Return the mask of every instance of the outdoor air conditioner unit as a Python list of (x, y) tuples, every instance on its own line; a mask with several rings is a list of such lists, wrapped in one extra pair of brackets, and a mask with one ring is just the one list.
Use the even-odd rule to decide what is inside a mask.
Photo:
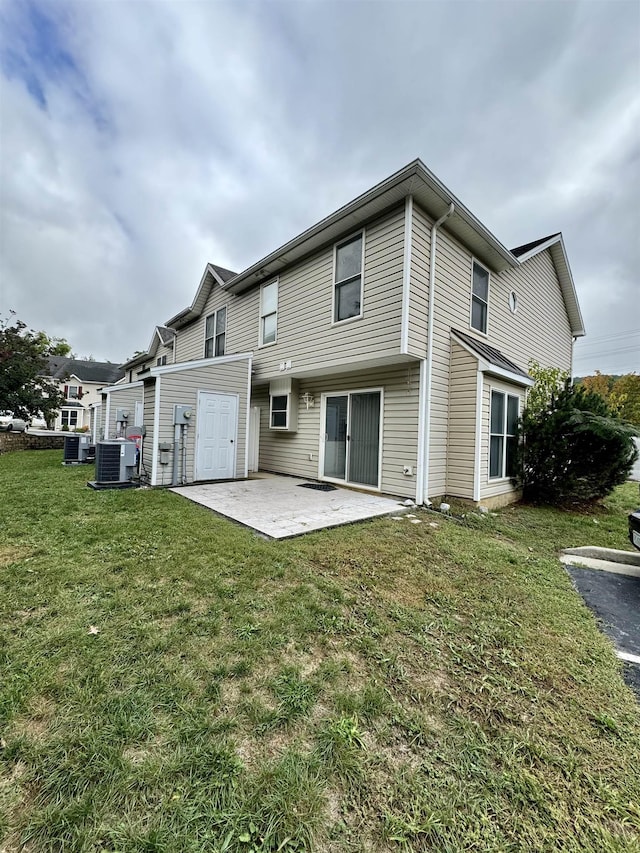
[(69, 435), (64, 437), (63, 462), (64, 465), (75, 465), (94, 461), (95, 457), (95, 447), (91, 442), (91, 436), (87, 434)]
[(137, 469), (138, 448), (134, 442), (118, 440), (104, 440), (96, 443), (96, 480), (88, 483), (93, 489), (121, 488), (133, 487), (132, 479)]

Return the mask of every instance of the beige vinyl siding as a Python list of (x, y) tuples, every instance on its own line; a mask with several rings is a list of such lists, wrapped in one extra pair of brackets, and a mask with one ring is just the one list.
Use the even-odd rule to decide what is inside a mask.
[(473, 356), (456, 343), (452, 341), (451, 354), (451, 384), (449, 408), (447, 479), (446, 494), (473, 500), (474, 486), (476, 432), (476, 409), (478, 362)]
[(418, 358), (425, 358), (427, 349), (428, 304), (429, 298), (430, 230), (433, 222), (418, 206), (414, 205), (412, 221), (412, 242), (410, 288), (409, 332), (408, 347), (409, 353)]
[(92, 408), (90, 411), (90, 428), (92, 440), (94, 442), (103, 439), (102, 429), (103, 405), (100, 403)]
[(168, 346), (158, 343), (158, 347), (151, 360), (151, 366), (157, 366), (158, 359), (160, 359), (164, 356), (166, 356), (166, 364), (169, 365), (174, 362), (174, 352), (173, 347)]
[(519, 412), (521, 413), (524, 407), (526, 394), (525, 389), (503, 382), (486, 375), (483, 382), (482, 403), (481, 453), (480, 500), (501, 495), (518, 495), (517, 491), (511, 484), (509, 479), (489, 480), (489, 454), (490, 404), (491, 390), (494, 389), (519, 398)]
[(333, 280), (334, 249), (333, 245), (282, 272), (278, 278), (277, 342), (259, 347), (260, 287), (236, 297), (214, 285), (199, 319), (178, 332), (176, 361), (180, 362), (204, 358), (204, 333), (206, 316), (222, 305), (227, 305), (226, 355), (254, 351), (255, 380), (278, 376), (280, 362), (291, 360), (293, 374), (342, 366), (347, 362), (356, 365), (373, 359), (398, 358), (400, 351), (400, 331), (402, 306), (404, 232), (404, 209), (398, 209), (365, 228), (363, 317), (333, 324), (334, 285)]
[(109, 392), (109, 423), (105, 425), (106, 431), (105, 438), (109, 439), (113, 439), (117, 437), (116, 417), (117, 409), (122, 408), (128, 409), (132, 415), (128, 424), (133, 425), (133, 419), (135, 408), (135, 402), (143, 402), (143, 387), (139, 385), (132, 388), (123, 388)]
[[(526, 370), (530, 359), (534, 359), (545, 367), (554, 366), (570, 372), (572, 356), (572, 335), (566, 308), (549, 249), (527, 260), (521, 267), (491, 277), (489, 316), (489, 342)], [(518, 298), (518, 310), (513, 315), (509, 309), (509, 294), (513, 288)]]
[[(470, 329), (472, 254), (446, 231), (446, 223), (438, 232), (435, 272), (435, 304), (431, 408), (431, 452), (428, 490), (430, 498), (447, 492), (447, 440), (450, 386), (451, 328), (457, 328), (496, 348), (525, 370), (531, 357), (546, 366), (570, 367), (572, 338), (557, 276), (548, 250), (529, 261), (520, 269), (501, 274), (491, 272), (490, 281), (487, 337)], [(414, 208), (414, 253), (428, 252), (428, 218), (416, 204)], [(428, 256), (421, 267), (415, 260), (412, 266), (412, 289), (428, 286), (422, 279)], [(514, 288), (519, 296), (519, 308), (515, 315), (508, 310), (508, 294)], [(414, 340), (415, 326), (410, 326), (410, 350), (415, 353), (414, 346), (422, 347), (425, 341), (419, 335)]]
[(143, 395), (145, 435), (143, 441), (142, 462), (144, 474), (150, 480), (152, 472), (153, 445), (154, 431), (155, 393), (156, 381), (152, 378), (145, 381), (143, 389)]
[[(324, 433), (321, 423), (321, 394), (378, 388), (383, 390), (382, 468), (381, 489), (384, 493), (415, 498), (415, 470), (417, 462), (417, 437), (419, 382), (418, 364), (412, 364), (368, 371), (362, 371), (319, 379), (300, 380), (298, 387), (299, 401), (298, 432), (290, 434), (269, 430), (269, 386), (261, 386), (253, 392), (252, 406), (260, 406), (260, 469), (312, 479), (320, 479), (319, 461), (321, 437)], [(307, 409), (302, 399), (306, 391), (314, 397), (314, 406)], [(405, 476), (402, 468), (406, 465), (411, 466), (414, 472), (413, 476)]]
[[(197, 416), (198, 392), (203, 391), (215, 393), (238, 395), (238, 422), (236, 448), (236, 477), (241, 478), (245, 476), (245, 466), (249, 365), (248, 359), (216, 364), (214, 360), (207, 366), (163, 374), (161, 378), (159, 429), (158, 442), (174, 442), (174, 404), (192, 406), (194, 414), (186, 432), (186, 459), (185, 482), (193, 482), (195, 475), (195, 451), (198, 427)], [(159, 478), (164, 477), (164, 484), (168, 484), (171, 479), (173, 466), (172, 461), (166, 466), (158, 466)]]

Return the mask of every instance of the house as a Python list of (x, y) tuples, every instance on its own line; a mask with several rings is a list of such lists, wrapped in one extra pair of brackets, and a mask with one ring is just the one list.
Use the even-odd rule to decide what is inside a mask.
[(190, 305), (155, 329), (147, 351), (123, 365), (127, 381), (108, 395), (138, 394), (146, 432), (142, 451), (143, 469), (150, 485), (247, 477), (256, 468), (426, 501), (445, 494), (497, 506), (518, 498), (510, 479), (515, 426), (532, 382), (526, 371), (530, 360), (571, 370), (573, 341), (585, 331), (562, 236), (558, 233), (509, 251), (418, 159), (238, 274), (208, 263)]
[(124, 372), (117, 364), (61, 357), (50, 357), (48, 361), (48, 376), (57, 382), (65, 398), (54, 424), (55, 429), (67, 428), (71, 430), (85, 428), (90, 429), (94, 435), (98, 435), (96, 419), (102, 399), (100, 390), (106, 386), (110, 386), (124, 378)]

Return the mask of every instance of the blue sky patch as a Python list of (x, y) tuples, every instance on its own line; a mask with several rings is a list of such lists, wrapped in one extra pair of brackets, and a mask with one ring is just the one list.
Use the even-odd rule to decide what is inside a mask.
[(52, 82), (69, 90), (98, 126), (104, 126), (106, 121), (101, 109), (92, 94), (86, 77), (70, 51), (65, 30), (69, 20), (63, 18), (65, 5), (29, 0), (13, 6), (13, 13), (4, 24), (3, 50), (0, 59), (6, 77), (22, 79), (32, 97), (43, 109), (47, 109), (47, 83)]

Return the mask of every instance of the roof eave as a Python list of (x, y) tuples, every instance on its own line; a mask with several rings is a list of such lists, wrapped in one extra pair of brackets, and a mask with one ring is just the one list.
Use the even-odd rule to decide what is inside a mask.
[(223, 287), (236, 294), (241, 293), (268, 277), (276, 275), (283, 269), (308, 254), (336, 241), (346, 232), (356, 229), (369, 219), (400, 202), (408, 195), (413, 195), (429, 214), (436, 218), (443, 214), (453, 202), (455, 210), (451, 219), (443, 226), (461, 241), (466, 243), (475, 234), (475, 251), (497, 271), (518, 265), (518, 261), (448, 189), (421, 161), (417, 159), (311, 227), (229, 280)]
[(543, 251), (549, 249), (557, 271), (561, 289), (567, 310), (572, 336), (578, 338), (586, 335), (584, 323), (570, 266), (562, 234), (558, 233), (545, 242), (519, 257), (518, 262), (522, 264)]

